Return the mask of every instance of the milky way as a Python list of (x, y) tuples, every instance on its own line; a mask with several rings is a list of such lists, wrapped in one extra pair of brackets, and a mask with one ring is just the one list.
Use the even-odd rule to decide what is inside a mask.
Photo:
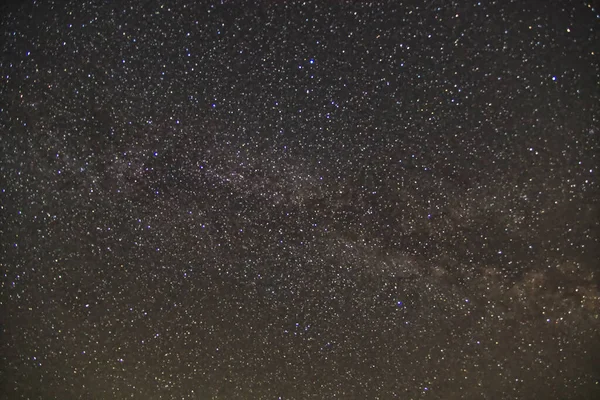
[(598, 188), (600, 11), (586, 2), (358, 2), (185, 2), (32, 1), (3, 7), (0, 67), (1, 185), (1, 399), (600, 399), (599, 192)]

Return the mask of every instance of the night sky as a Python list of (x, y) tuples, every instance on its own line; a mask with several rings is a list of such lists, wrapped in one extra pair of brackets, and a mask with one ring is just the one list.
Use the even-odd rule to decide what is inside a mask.
[(600, 399), (600, 194), (598, 176), (600, 137), (600, 9), (585, 1), (435, 1), (345, 2), (225, 1), (198, 4), (192, 1), (27, 1), (2, 6), (0, 13), (0, 194), (1, 216), (0, 399)]

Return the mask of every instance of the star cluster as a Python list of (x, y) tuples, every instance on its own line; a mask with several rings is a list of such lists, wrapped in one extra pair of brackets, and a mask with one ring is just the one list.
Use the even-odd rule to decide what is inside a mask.
[(88, 0), (84, 2), (34, 1), (3, 7), (0, 67), (1, 186), (1, 398), (12, 399), (422, 399), (591, 399), (600, 396), (599, 192), (598, 188), (600, 11), (585, 2), (367, 2), (178, 1), (114, 2)]

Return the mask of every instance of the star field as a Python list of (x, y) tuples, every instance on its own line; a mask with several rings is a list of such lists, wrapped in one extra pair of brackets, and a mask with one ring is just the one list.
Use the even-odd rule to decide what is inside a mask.
[(1, 6), (0, 149), (1, 340), (0, 399), (600, 399), (600, 274), (598, 162), (600, 105), (600, 11), (590, 2), (437, 1), (367, 2), (220, 1), (203, 4), (188, 1), (34, 1)]

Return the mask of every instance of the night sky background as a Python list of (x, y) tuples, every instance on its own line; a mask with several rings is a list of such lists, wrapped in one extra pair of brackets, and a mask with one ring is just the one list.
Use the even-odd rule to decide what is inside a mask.
[(598, 153), (600, 129), (600, 10), (584, 1), (435, 1), (345, 2), (225, 1), (209, 3), (188, 1), (24, 1), (0, 8), (0, 190), (1, 218), (0, 399), (600, 399), (600, 274)]

